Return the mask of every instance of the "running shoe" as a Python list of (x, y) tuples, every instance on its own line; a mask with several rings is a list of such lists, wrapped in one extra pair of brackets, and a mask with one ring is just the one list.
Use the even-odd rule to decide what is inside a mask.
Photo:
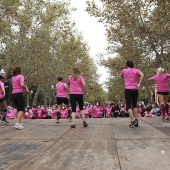
[(83, 123), (84, 127), (88, 127), (88, 124), (84, 121)]
[(22, 124), (20, 124), (16, 123), (14, 127), (17, 129), (22, 130), (24, 128)]
[(69, 127), (73, 128), (76, 128), (76, 125), (74, 124)]
[(8, 124), (10, 123), (6, 120), (5, 123)]
[(58, 118), (56, 121), (56, 123), (59, 123), (60, 122)]
[(1, 121), (1, 123), (6, 123), (3, 121)]
[(134, 128), (137, 123), (134, 119), (134, 122), (133, 120), (129, 126), (130, 128)]
[(165, 115), (164, 118), (164, 120), (169, 120), (169, 116), (167, 115)]
[(133, 126), (138, 127), (138, 119), (135, 119), (136, 124)]

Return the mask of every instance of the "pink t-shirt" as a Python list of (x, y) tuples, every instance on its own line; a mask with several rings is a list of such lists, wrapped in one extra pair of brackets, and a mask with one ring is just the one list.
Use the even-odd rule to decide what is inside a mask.
[(138, 76), (140, 75), (141, 71), (137, 69), (133, 68), (125, 68), (127, 69), (123, 69), (121, 72), (121, 76), (124, 78), (125, 84), (125, 89), (130, 89), (135, 90), (139, 89), (137, 87)]
[(168, 92), (168, 78), (170, 78), (170, 74), (164, 73), (166, 74), (159, 74), (150, 78), (150, 80), (154, 80), (156, 82), (156, 86), (157, 92)]
[(56, 116), (57, 110), (56, 109), (52, 109), (52, 119), (56, 119), (58, 117)]
[(25, 119), (29, 119), (30, 117), (30, 113), (27, 111), (25, 111), (23, 115), (24, 120)]
[(102, 113), (103, 109), (101, 106), (94, 106), (93, 111), (93, 117), (96, 118), (101, 118), (102, 117)]
[(56, 85), (56, 97), (60, 97), (65, 98), (67, 97), (66, 90), (67, 84), (63, 82), (58, 82)]
[(80, 116), (80, 110), (79, 106), (76, 106), (76, 118), (79, 118)]
[(3, 94), (2, 87), (4, 87), (4, 83), (0, 81), (0, 99), (4, 98), (3, 97)]
[(42, 109), (40, 108), (37, 109), (37, 114), (36, 118), (38, 119), (42, 119), (43, 117)]
[(106, 117), (109, 117), (112, 109), (112, 107), (107, 107), (105, 108), (106, 112)]
[(13, 88), (12, 93), (20, 93), (24, 92), (24, 90), (21, 86), (20, 83), (24, 83), (24, 76), (22, 75), (16, 75), (18, 76), (13, 76), (12, 79), (12, 90)]
[(62, 118), (64, 119), (67, 118), (68, 114), (68, 110), (66, 109), (61, 109), (60, 113)]
[(73, 76), (69, 76), (68, 81), (68, 83), (70, 87), (70, 94), (83, 94), (82, 88), (82, 84), (85, 82), (83, 77), (81, 76), (79, 76), (77, 80), (75, 80), (71, 77)]

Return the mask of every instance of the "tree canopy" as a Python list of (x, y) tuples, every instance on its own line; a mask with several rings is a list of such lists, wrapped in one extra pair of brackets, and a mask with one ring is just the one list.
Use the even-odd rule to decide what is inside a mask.
[[(109, 88), (108, 89), (109, 99), (113, 98), (118, 99), (123, 97), (123, 83), (120, 77), (120, 72), (125, 66), (126, 60), (131, 60), (135, 63), (135, 67), (140, 69), (145, 75), (145, 80), (143, 85), (146, 86), (147, 96), (149, 97), (150, 90), (146, 80), (148, 77), (155, 75), (155, 71), (157, 67), (162, 67), (168, 72), (170, 72), (170, 1), (168, 0), (126, 0), (101, 0), (102, 4), (102, 7), (95, 4), (95, 2), (91, 0), (87, 1), (87, 11), (91, 16), (95, 16), (99, 18), (99, 22), (102, 22), (106, 29), (106, 33), (107, 39), (109, 44), (107, 50), (107, 54), (101, 54), (101, 64), (109, 69), (110, 77), (107, 83)], [(105, 58), (108, 53), (110, 57)], [(117, 91), (121, 92), (117, 95)]]
[[(16, 65), (21, 65), (23, 73), (25, 77), (27, 85), (34, 93), (34, 99), (33, 103), (36, 104), (39, 93), (44, 98), (44, 104), (52, 104), (52, 98), (51, 85), (55, 85), (57, 82), (57, 77), (62, 76), (67, 83), (67, 77), (72, 73), (72, 69), (76, 66), (80, 68), (86, 81), (90, 93), (89, 102), (93, 102), (96, 100), (105, 98), (105, 94), (98, 81), (99, 76), (97, 73), (97, 68), (93, 59), (90, 57), (88, 44), (84, 40), (82, 35), (77, 31), (75, 23), (71, 16), (71, 12), (76, 9), (70, 7), (70, 3), (65, 1), (35, 0), (22, 0), (18, 1), (10, 0), (2, 0), (0, 4), (1, 8), (0, 26), (1, 28), (0, 32), (1, 46), (0, 45), (1, 55), (0, 65), (5, 68), (9, 75), (11, 70)], [(29, 104), (29, 97), (26, 102)], [(95, 92), (99, 89), (99, 93)]]

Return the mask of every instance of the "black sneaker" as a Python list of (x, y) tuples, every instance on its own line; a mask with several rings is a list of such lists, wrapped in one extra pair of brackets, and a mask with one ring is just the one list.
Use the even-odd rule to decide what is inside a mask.
[(6, 120), (5, 123), (8, 124), (10, 123)]
[(73, 128), (76, 128), (76, 125), (74, 124), (69, 127)]
[(130, 128), (134, 128), (137, 123), (135, 122), (137, 121), (132, 121), (130, 125), (129, 126)]
[(88, 127), (88, 124), (84, 121), (83, 123), (84, 127)]
[(133, 126), (138, 127), (138, 119), (135, 120), (136, 124)]

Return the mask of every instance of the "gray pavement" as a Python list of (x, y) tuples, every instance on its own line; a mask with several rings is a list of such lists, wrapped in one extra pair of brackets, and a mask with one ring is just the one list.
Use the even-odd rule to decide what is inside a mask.
[(87, 120), (89, 127), (84, 129), (81, 120), (77, 120), (77, 129), (70, 129), (71, 123), (66, 120), (61, 120), (60, 124), (56, 124), (54, 120), (23, 120), (24, 130), (16, 130), (14, 127), (15, 120), (11, 120), (9, 124), (0, 124), (0, 170), (21, 170), (89, 170), (170, 170), (170, 121), (162, 121), (160, 116), (153, 118), (140, 118), (139, 123), (139, 127), (133, 128), (129, 128), (129, 118), (91, 119)]

